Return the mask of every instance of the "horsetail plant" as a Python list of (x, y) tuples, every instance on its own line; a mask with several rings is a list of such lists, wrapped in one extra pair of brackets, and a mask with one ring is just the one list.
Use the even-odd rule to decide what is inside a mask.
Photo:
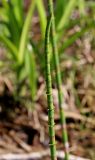
[(62, 87), (61, 89), (62, 84), (61, 79), (61, 75), (59, 65), (58, 48), (57, 50), (56, 39), (55, 25), (54, 14), (53, 6), (53, 2), (52, 0), (48, 0), (49, 8), (49, 13), (52, 18), (51, 19), (51, 26), (52, 38), (52, 42), (53, 54), (55, 66), (56, 75), (56, 79), (58, 91), (58, 95), (59, 105), (60, 118), (62, 130), (62, 140), (64, 144), (65, 148), (65, 160), (69, 160), (69, 154), (68, 147), (69, 149), (68, 145), (69, 147), (68, 143), (68, 139), (66, 127), (66, 122), (65, 115), (62, 105), (63, 100), (62, 99), (63, 97), (62, 92)]
[(51, 17), (50, 17), (47, 23), (46, 31), (45, 36), (45, 57), (46, 73), (46, 83), (47, 93), (48, 109), (48, 119), (49, 117), (48, 121), (49, 129), (50, 143), (51, 159), (52, 160), (57, 160), (56, 155), (56, 150), (55, 137), (54, 122), (54, 108), (53, 104), (52, 89), (51, 75), (50, 66), (50, 37), (49, 39), (50, 35), (50, 33), (51, 19), (52, 21)]

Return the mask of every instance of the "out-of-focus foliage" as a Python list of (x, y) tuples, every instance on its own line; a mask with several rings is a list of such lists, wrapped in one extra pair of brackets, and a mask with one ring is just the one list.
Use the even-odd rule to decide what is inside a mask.
[[(37, 79), (39, 74), (37, 69), (37, 65), (39, 62), (40, 67), (39, 67), (42, 72), (44, 68), (44, 55), (43, 51), (44, 43), (44, 37), (47, 19), (46, 18), (46, 14), (48, 15), (45, 8), (44, 0), (39, 0), (30, 1), (30, 3), (28, 7), (28, 12), (26, 13), (24, 9), (24, 1), (22, 0), (2, 0), (0, 3), (0, 42), (5, 46), (7, 50), (6, 55), (11, 62), (12, 62), (11, 69), (15, 71), (15, 73), (18, 84), (21, 84), (27, 76), (29, 80), (29, 84), (31, 92), (32, 99), (34, 100), (35, 98), (37, 86)], [(94, 39), (93, 32), (94, 34), (95, 18), (95, 2), (91, 0), (67, 0), (57, 0), (59, 1), (55, 1), (55, 16), (57, 40), (60, 57), (60, 58), (65, 56), (65, 54), (63, 54), (67, 48), (75, 43), (77, 39), (83, 36), (88, 33), (90, 33)], [(33, 33), (35, 29), (39, 30), (39, 26), (41, 31), (39, 37), (35, 36)], [(69, 30), (73, 29), (73, 27), (75, 31), (71, 33), (73, 34), (69, 34)], [(36, 18), (38, 17), (34, 14), (36, 9), (39, 19)], [(51, 61), (53, 61), (52, 55), (51, 57)], [(37, 27), (36, 22), (36, 20), (38, 25)], [(33, 25), (31, 25), (32, 23), (33, 21)]]

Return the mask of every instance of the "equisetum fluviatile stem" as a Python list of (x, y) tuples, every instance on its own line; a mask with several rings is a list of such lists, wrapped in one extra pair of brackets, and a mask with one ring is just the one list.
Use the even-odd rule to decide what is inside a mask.
[(66, 126), (66, 121), (64, 111), (62, 104), (63, 100), (62, 88), (61, 75), (59, 65), (59, 61), (58, 50), (56, 42), (56, 37), (55, 24), (54, 15), (53, 2), (52, 0), (48, 0), (49, 8), (49, 13), (52, 18), (51, 21), (51, 25), (52, 39), (53, 55), (55, 66), (56, 78), (57, 86), (58, 90), (58, 94), (59, 106), (60, 118), (62, 129), (62, 140), (64, 144), (65, 150), (65, 160), (69, 160), (69, 147), (68, 138)]
[(46, 83), (47, 93), (48, 109), (48, 119), (49, 131), (50, 143), (51, 159), (52, 160), (57, 160), (56, 155), (56, 149), (55, 136), (54, 121), (54, 108), (53, 104), (52, 89), (52, 82), (51, 78), (50, 63), (50, 37), (49, 39), (50, 35), (50, 28), (52, 19), (51, 16), (48, 20), (46, 29), (45, 40), (45, 62), (46, 68), (45, 66), (46, 72)]

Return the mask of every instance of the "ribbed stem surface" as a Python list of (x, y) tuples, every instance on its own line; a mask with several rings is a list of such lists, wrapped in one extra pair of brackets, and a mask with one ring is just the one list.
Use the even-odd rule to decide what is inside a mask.
[(46, 73), (46, 83), (47, 93), (48, 109), (48, 119), (49, 131), (50, 143), (51, 159), (52, 160), (57, 160), (56, 155), (56, 150), (55, 137), (54, 122), (54, 108), (53, 104), (52, 91), (52, 84), (51, 79), (50, 64), (50, 51), (49, 47), (50, 48), (49, 46), (50, 42), (49, 38), (50, 34), (51, 18), (48, 20), (46, 31), (45, 38), (45, 57)]
[(53, 6), (53, 2), (52, 0), (48, 0), (49, 6), (49, 11), (50, 15), (52, 18), (51, 26), (52, 34), (52, 38), (53, 54), (55, 66), (56, 75), (56, 79), (58, 91), (59, 107), (60, 117), (62, 129), (62, 140), (64, 144), (65, 148), (65, 160), (69, 160), (69, 154), (68, 147), (69, 149), (68, 140), (66, 125), (66, 121), (64, 111), (62, 105), (63, 100), (62, 87), (61, 89), (62, 84), (61, 79), (61, 75), (59, 65), (59, 59), (57, 46), (56, 41), (56, 37), (55, 26), (54, 13)]

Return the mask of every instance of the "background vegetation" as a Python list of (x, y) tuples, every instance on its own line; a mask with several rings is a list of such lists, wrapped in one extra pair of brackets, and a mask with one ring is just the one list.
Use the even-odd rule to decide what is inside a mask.
[[(26, 128), (32, 127), (32, 133), (34, 130), (34, 136), (41, 140), (36, 140), (38, 145), (42, 149), (46, 142), (46, 138), (48, 142), (47, 122), (47, 106), (45, 90), (45, 56), (44, 49), (45, 31), (47, 22), (47, 18), (49, 14), (47, 1), (43, 0), (8, 0), (10, 1), (2, 0), (0, 2), (0, 124), (3, 124), (9, 134), (14, 128), (14, 132), (18, 130), (18, 136), (20, 131), (24, 130), (25, 135), (29, 138), (24, 139), (25, 144), (27, 143), (28, 147), (36, 145), (29, 139), (31, 131), (28, 133), (25, 132), (26, 126), (26, 121), (28, 124), (32, 121), (36, 125), (31, 124)], [(95, 159), (94, 146), (95, 148), (95, 122), (94, 124), (95, 116), (95, 106), (94, 108), (95, 100), (95, 75), (94, 71), (95, 67), (95, 57), (94, 53), (95, 43), (95, 4), (94, 0), (56, 0), (54, 3), (54, 7), (56, 38), (58, 49), (62, 79), (63, 103), (63, 107), (66, 113), (68, 135), (69, 139), (70, 153), (78, 156), (82, 156), (86, 158)], [(52, 47), (50, 46), (50, 55), (52, 82), (52, 88), (55, 110), (55, 120), (56, 124), (55, 127), (56, 133), (57, 149), (64, 149), (64, 145), (62, 143), (61, 130), (56, 128), (60, 127), (59, 119), (59, 115), (57, 95), (56, 76), (54, 61), (54, 57), (52, 53)], [(13, 127), (8, 128), (5, 124), (6, 120), (12, 124), (21, 126), (21, 128), (17, 130)], [(44, 135), (44, 140), (41, 139), (42, 131)], [(1, 134), (0, 130), (0, 135), (6, 135), (6, 133)], [(22, 136), (18, 138), (23, 140)], [(52, 38), (50, 44), (52, 46)], [(22, 117), (22, 121), (19, 117)], [(21, 129), (23, 125), (24, 129)], [(33, 140), (37, 138), (33, 138)]]

